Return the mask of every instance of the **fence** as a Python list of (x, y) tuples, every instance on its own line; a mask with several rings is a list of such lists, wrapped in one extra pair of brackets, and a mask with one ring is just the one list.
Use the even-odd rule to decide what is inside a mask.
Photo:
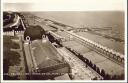
[(3, 35), (14, 36), (17, 34), (24, 34), (24, 31), (13, 31), (15, 30), (11, 31), (3, 32)]

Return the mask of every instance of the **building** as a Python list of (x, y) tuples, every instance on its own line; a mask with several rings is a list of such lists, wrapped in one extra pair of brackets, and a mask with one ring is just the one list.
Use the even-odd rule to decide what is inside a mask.
[(30, 26), (27, 28), (26, 29), (24, 33), (24, 38), (25, 40), (28, 35), (31, 39), (30, 38), (31, 41), (37, 39), (42, 39), (42, 35), (45, 35), (45, 31), (41, 26), (37, 25), (35, 26)]

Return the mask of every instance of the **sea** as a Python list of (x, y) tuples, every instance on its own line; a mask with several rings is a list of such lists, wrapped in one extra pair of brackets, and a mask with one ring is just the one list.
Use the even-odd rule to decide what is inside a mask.
[[(123, 16), (125, 16), (123, 11), (46, 11), (44, 12), (29, 12), (32, 14), (39, 17), (47, 19), (50, 19), (64, 24), (72, 26), (76, 28), (79, 28), (85, 26), (83, 27), (96, 28), (111, 27), (112, 27), (112, 32), (118, 34), (116, 35), (118, 39), (118, 36), (120, 36), (119, 38), (123, 40), (124, 40), (125, 36), (124, 34), (125, 30), (124, 25), (125, 25), (124, 21), (125, 17)], [(123, 46), (119, 47), (120, 50), (124, 50), (124, 43), (122, 44)], [(116, 49), (119, 46), (115, 46)]]

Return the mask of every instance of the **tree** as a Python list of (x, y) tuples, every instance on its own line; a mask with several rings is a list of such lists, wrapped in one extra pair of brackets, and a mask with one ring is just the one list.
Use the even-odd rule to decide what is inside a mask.
[(91, 61), (89, 61), (89, 66), (92, 67), (93, 65)]
[(103, 68), (101, 71), (101, 74), (104, 78), (105, 76), (105, 72)]
[(100, 71), (99, 67), (96, 67), (97, 74), (98, 72), (100, 75)]
[(113, 75), (115, 76), (112, 76), (112, 80), (116, 80), (117, 79), (117, 75)]
[(49, 33), (48, 35), (47, 33), (48, 38), (51, 43), (55, 42), (55, 38)]
[[(13, 22), (15, 16), (14, 15), (14, 14), (6, 12), (3, 12), (3, 24), (4, 26)], [(5, 28), (4, 27), (4, 29), (5, 29)]]
[(87, 58), (86, 61), (87, 65), (89, 65), (89, 60)]
[(121, 74), (119, 78), (121, 80), (125, 79), (124, 78), (124, 74)]
[(94, 63), (93, 68), (96, 72), (96, 65)]
[(61, 44), (61, 40), (60, 39), (56, 39), (55, 41), (60, 47), (64, 46)]
[(98, 80), (96, 76), (95, 78), (91, 79), (94, 80)]
[(104, 78), (106, 80), (110, 80), (111, 78), (109, 74), (106, 74)]

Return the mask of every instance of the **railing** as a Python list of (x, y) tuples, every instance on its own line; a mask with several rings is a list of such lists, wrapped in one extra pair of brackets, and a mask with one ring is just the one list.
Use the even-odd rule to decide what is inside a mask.
[(94, 48), (99, 50), (101, 52), (106, 54), (115, 59), (119, 61), (120, 59), (121, 63), (124, 63), (124, 55), (119, 53), (120, 52), (117, 52), (111, 49), (97, 43), (88, 39), (75, 34), (75, 33), (70, 32), (68, 31), (64, 31), (76, 38), (83, 43), (84, 43)]
[(23, 34), (25, 32), (23, 31), (16, 31), (12, 30), (14, 31), (9, 31), (3, 32), (3, 35), (15, 36), (15, 34)]

